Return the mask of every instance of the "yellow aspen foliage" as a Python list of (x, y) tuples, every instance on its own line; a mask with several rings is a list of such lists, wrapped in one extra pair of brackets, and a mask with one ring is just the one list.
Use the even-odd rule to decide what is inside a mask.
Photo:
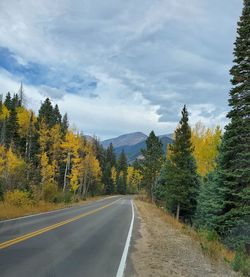
[(9, 118), (10, 113), (7, 107), (3, 104), (2, 105), (2, 106), (0, 114), (0, 119), (1, 121), (6, 119)]
[(18, 168), (23, 167), (25, 163), (24, 162), (23, 160), (16, 155), (15, 154), (10, 147), (6, 154), (6, 170), (11, 173), (14, 173), (17, 169)]
[(60, 155), (61, 146), (62, 142), (61, 133), (61, 128), (59, 124), (57, 124), (53, 126), (50, 131), (51, 145), (51, 150), (50, 148), (51, 155), (52, 153), (53, 160), (58, 158)]
[[(17, 107), (16, 112), (17, 110), (17, 118), (19, 126), (20, 126), (19, 130), (18, 130), (21, 137), (26, 137), (28, 133), (30, 127), (31, 127), (34, 129), (34, 123), (36, 122), (36, 118), (31, 110), (28, 110), (23, 107)], [(32, 126), (30, 126), (30, 122), (32, 115), (33, 117), (33, 119)]]
[(79, 171), (77, 167), (73, 167), (71, 172), (70, 185), (72, 192), (73, 190), (74, 196), (76, 192), (79, 187)]
[(41, 161), (40, 159), (41, 167), (41, 171), (42, 183), (54, 183), (55, 173), (56, 175), (55, 165), (54, 163), (50, 164), (49, 163), (49, 159), (46, 153), (44, 151), (41, 155)]
[(13, 152), (11, 147), (7, 150), (5, 158), (5, 164), (3, 174), (3, 176), (5, 180), (5, 184), (8, 189), (10, 189), (16, 186), (18, 181), (19, 183), (22, 178), (20, 177), (22, 176), (24, 172), (25, 166), (26, 165), (23, 159), (20, 158)]
[(62, 146), (62, 148), (66, 154), (69, 152), (73, 155), (76, 156), (78, 156), (78, 153), (81, 147), (81, 141), (80, 136), (71, 131), (68, 131), (66, 134), (65, 139), (62, 143), (61, 148)]
[(117, 172), (115, 167), (113, 166), (111, 169), (111, 178), (114, 184), (116, 183), (117, 179)]
[(42, 120), (39, 127), (39, 143), (41, 151), (42, 152), (46, 152), (50, 139), (50, 131), (47, 125), (44, 120)]
[(194, 147), (194, 153), (193, 153), (196, 160), (198, 172), (201, 176), (205, 176), (206, 174), (214, 169), (216, 165), (216, 158), (218, 154), (218, 148), (221, 142), (222, 131), (220, 127), (218, 125), (215, 129), (207, 128), (200, 122), (198, 122), (192, 130), (192, 135), (191, 137), (192, 143)]
[(136, 193), (138, 190), (139, 189), (142, 178), (142, 176), (139, 170), (134, 169), (132, 166), (130, 166), (128, 167), (127, 176), (127, 180), (128, 186), (127, 188), (129, 193)]
[(5, 152), (5, 147), (2, 145), (0, 145), (0, 175), (1, 177), (4, 171), (5, 163), (6, 154), (5, 156), (6, 153)]

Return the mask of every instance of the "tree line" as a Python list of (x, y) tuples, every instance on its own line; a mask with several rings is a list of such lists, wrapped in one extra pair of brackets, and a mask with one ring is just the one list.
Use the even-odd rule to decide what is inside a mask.
[(229, 122), (226, 126), (223, 135), (220, 128), (210, 129), (199, 123), (192, 129), (189, 124), (188, 112), (185, 105), (182, 111), (182, 116), (174, 135), (173, 143), (168, 147), (167, 156), (163, 156), (161, 142), (154, 132), (150, 133), (146, 143), (146, 149), (142, 151), (144, 158), (140, 163), (142, 178), (142, 185), (145, 189), (150, 199), (164, 205), (167, 210), (182, 220), (198, 228), (212, 231), (218, 234), (223, 242), (234, 249), (241, 245), (246, 251), (250, 252), (250, 133), (250, 65), (249, 61), (250, 53), (250, 0), (245, 0), (242, 15), (238, 24), (237, 37), (234, 52), (234, 64), (230, 72), (232, 76), (232, 87), (229, 100), (230, 111), (227, 115)]
[(32, 199), (38, 201), (43, 200), (51, 202), (69, 201), (80, 199), (85, 199), (88, 195), (111, 194), (119, 193), (121, 194), (137, 192), (141, 177), (139, 171), (128, 165), (126, 156), (123, 151), (118, 158), (116, 158), (112, 144), (105, 150), (97, 138), (87, 140), (82, 133), (70, 128), (67, 114), (62, 116), (57, 104), (54, 105), (48, 97), (41, 105), (37, 115), (31, 110), (25, 107), (23, 88), (21, 84), (19, 92), (12, 95), (8, 92), (5, 97), (0, 97), (0, 198), (3, 200), (5, 195), (15, 191), (18, 198), (18, 190), (24, 192)]

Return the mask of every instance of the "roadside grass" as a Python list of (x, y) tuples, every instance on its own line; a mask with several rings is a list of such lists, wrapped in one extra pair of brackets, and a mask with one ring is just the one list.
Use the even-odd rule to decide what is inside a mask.
[[(148, 209), (155, 209), (156, 213), (167, 223), (184, 234), (189, 236), (195, 241), (199, 243), (201, 247), (204, 254), (210, 257), (213, 261), (217, 262), (222, 261), (226, 262), (232, 266), (235, 262), (236, 254), (235, 252), (229, 249), (219, 241), (218, 235), (214, 232), (203, 230), (197, 231), (191, 227), (177, 220), (164, 209), (164, 207), (159, 207), (154, 203), (146, 199), (144, 195), (138, 195), (135, 199), (135, 203), (142, 200)], [(242, 271), (240, 267), (237, 271)], [(250, 276), (245, 274), (247, 273), (242, 272), (246, 276)]]
[(21, 205), (15, 205), (15, 204), (4, 201), (0, 201), (0, 220), (12, 219), (15, 218), (23, 216), (35, 214), (45, 212), (56, 210), (68, 207), (76, 206), (90, 203), (91, 202), (107, 197), (108, 196), (96, 196), (94, 197), (89, 197), (88, 199), (84, 200), (79, 200), (78, 202), (74, 203), (52, 203), (43, 201), (35, 202), (24, 203)]

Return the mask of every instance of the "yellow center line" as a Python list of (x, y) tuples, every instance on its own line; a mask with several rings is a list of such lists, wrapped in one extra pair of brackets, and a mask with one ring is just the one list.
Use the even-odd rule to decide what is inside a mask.
[(83, 214), (81, 214), (70, 219), (57, 223), (43, 228), (33, 232), (28, 233), (19, 237), (0, 243), (0, 249), (3, 249), (28, 239), (39, 235), (49, 231), (57, 228), (75, 221), (79, 219), (83, 218), (87, 216), (95, 213), (108, 207), (112, 205), (120, 199), (117, 200), (112, 202), (112, 203), (105, 205), (101, 207), (85, 213)]

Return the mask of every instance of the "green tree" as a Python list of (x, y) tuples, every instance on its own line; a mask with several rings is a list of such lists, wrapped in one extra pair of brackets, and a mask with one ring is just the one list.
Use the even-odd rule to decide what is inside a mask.
[(216, 230), (218, 226), (217, 224), (220, 214), (222, 210), (221, 199), (221, 193), (218, 186), (217, 187), (218, 181), (218, 173), (215, 169), (215, 171), (211, 172), (203, 178), (203, 181), (200, 186), (199, 193), (197, 200), (197, 206), (195, 218), (195, 226), (201, 229)]
[(69, 127), (68, 116), (66, 112), (63, 117), (61, 127), (64, 138), (68, 130)]
[[(122, 151), (117, 162), (117, 171), (118, 175), (117, 186), (117, 192), (121, 194), (126, 194), (127, 180), (128, 169), (127, 158), (123, 149)], [(121, 180), (122, 179), (124, 180)]]
[(116, 166), (116, 156), (114, 150), (114, 146), (113, 148), (112, 142), (106, 150), (106, 162), (110, 163), (111, 167)]
[(176, 129), (174, 142), (169, 147), (170, 154), (168, 159), (166, 163), (166, 184), (167, 206), (172, 212), (176, 213), (177, 220), (181, 214), (183, 219), (191, 220), (196, 208), (196, 200), (199, 184), (199, 179), (196, 170), (197, 170), (195, 160), (193, 156), (193, 149), (191, 141), (191, 129), (188, 123), (188, 113), (185, 105), (182, 111), (182, 117), (179, 123), (179, 127)]
[(112, 168), (110, 164), (111, 163), (107, 163), (104, 169), (102, 177), (102, 181), (104, 185), (105, 189), (105, 194), (109, 195), (113, 193), (114, 191), (114, 186), (112, 178), (112, 170), (111, 170)]
[(53, 127), (54, 126), (56, 122), (54, 114), (54, 109), (51, 102), (49, 98), (46, 98), (46, 99), (42, 104), (39, 110), (38, 117), (38, 123), (40, 123), (43, 119), (49, 128)]
[(238, 24), (237, 37), (234, 52), (234, 64), (230, 72), (232, 76), (232, 88), (230, 92), (229, 104), (231, 109), (228, 115), (230, 122), (226, 127), (220, 151), (218, 163), (218, 171), (219, 177), (217, 185), (220, 191), (221, 201), (221, 215), (218, 222), (218, 230), (220, 234), (231, 246), (235, 246), (240, 239), (246, 243), (250, 244), (250, 230), (249, 228), (250, 220), (250, 131), (250, 64), (249, 60), (250, 54), (250, 0), (244, 0), (244, 5), (242, 15)]
[(20, 137), (18, 132), (19, 128), (19, 126), (17, 118), (17, 114), (16, 109), (11, 109), (9, 118), (7, 119), (6, 128), (6, 134), (5, 138), (6, 144), (8, 146), (10, 146), (12, 142), (14, 146), (16, 148), (18, 148), (20, 140)]
[(141, 170), (143, 178), (142, 180), (142, 184), (145, 188), (151, 200), (153, 200), (153, 190), (154, 184), (162, 166), (163, 158), (162, 144), (160, 140), (156, 135), (155, 137), (155, 133), (152, 131), (146, 141), (146, 148), (141, 151), (144, 158), (141, 163)]

